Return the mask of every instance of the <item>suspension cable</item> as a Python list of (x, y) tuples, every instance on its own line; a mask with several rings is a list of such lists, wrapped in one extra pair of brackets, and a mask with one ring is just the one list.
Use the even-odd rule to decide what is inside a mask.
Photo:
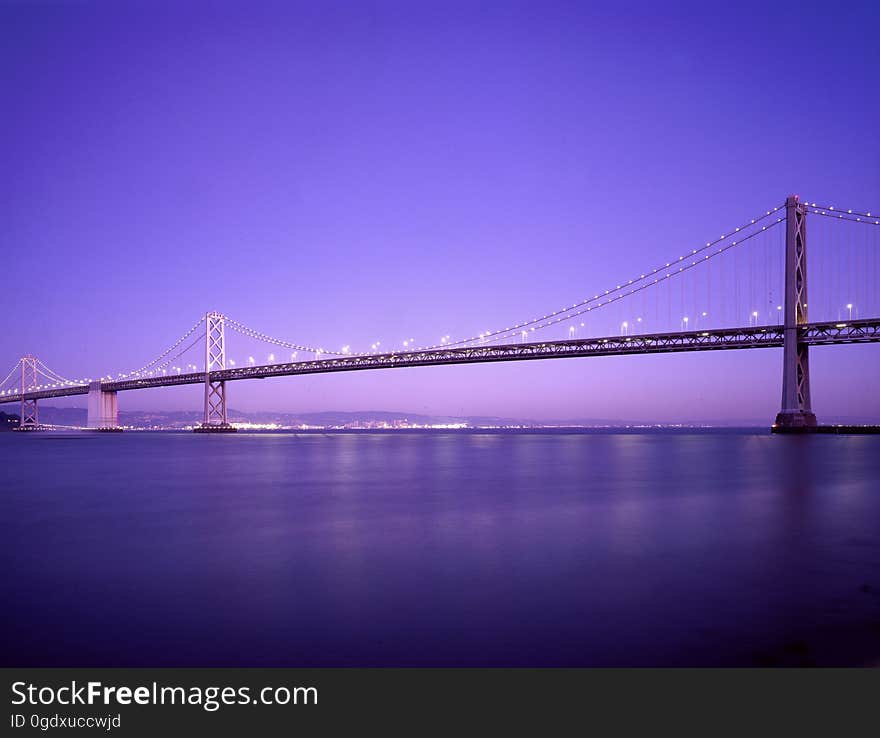
[[(836, 208), (833, 206), (818, 205), (815, 203), (804, 203), (805, 206), (820, 211), (827, 211), (835, 216), (838, 215), (849, 215), (874, 219), (878, 218), (878, 214), (869, 212), (861, 212), (850, 209)], [(880, 221), (877, 221), (873, 224), (880, 224)], [(818, 213), (825, 215), (825, 212)]]
[(205, 320), (204, 315), (189, 330), (167, 349), (154, 359), (138, 369), (128, 372), (127, 375), (137, 375), (142, 374), (149, 369), (162, 360), (195, 332)]
[(344, 352), (330, 351), (316, 347), (302, 345), (273, 337), (246, 326), (240, 322), (224, 315), (224, 321), (235, 331), (250, 338), (274, 345), (298, 351), (341, 356), (348, 355)]
[[(421, 347), (418, 350), (450, 347), (480, 341), (493, 340), (500, 334), (505, 334), (534, 326), (536, 330), (582, 314), (585, 310), (574, 312), (570, 315), (565, 314), (598, 301), (600, 306), (616, 300), (610, 300), (603, 303), (601, 299), (609, 295), (613, 295), (632, 286), (641, 283), (681, 262), (709, 249), (741, 231), (749, 229), (785, 206), (778, 206), (757, 217), (697, 249), (692, 250), (689, 255), (681, 255), (676, 259), (643, 273), (636, 277), (574, 304), (549, 313), (539, 318), (535, 318), (495, 331), (491, 331), (464, 339)], [(560, 315), (564, 316), (539, 326), (537, 324)], [(741, 243), (747, 237), (743, 237), (733, 244)], [(661, 281), (655, 279), (651, 284)], [(720, 253), (727, 249), (723, 249), (715, 253)]]
[(843, 212), (835, 210), (813, 208), (810, 206), (808, 212), (818, 215), (828, 217), (837, 220), (841, 220), (861, 223), (869, 225), (880, 225), (880, 218), (876, 215), (857, 213)]
[(175, 355), (170, 357), (160, 364), (152, 368), (149, 373), (150, 374), (160, 371), (185, 354), (205, 338), (206, 333), (202, 333), (190, 344)]
[(6, 377), (1, 383), (0, 381), (0, 388), (19, 370), (21, 364), (21, 360), (20, 358), (13, 367), (12, 369)]
[(52, 376), (55, 380), (64, 383), (74, 383), (65, 377), (64, 377), (50, 368), (38, 358), (35, 360), (45, 373)]
[[(735, 247), (783, 222), (785, 218), (778, 218), (770, 224), (757, 229), (758, 224), (785, 206), (778, 206), (691, 252), (583, 300), (539, 317), (517, 323), (508, 327), (453, 341), (446, 341), (410, 350), (428, 350), (508, 339), (521, 332), (541, 330), (607, 306), (673, 278)], [(330, 351), (320, 347), (304, 345), (271, 336), (251, 328), (236, 320), (224, 315), (223, 320), (233, 330), (246, 337), (291, 350), (338, 356), (351, 355), (346, 351)], [(124, 376), (157, 372), (191, 349), (205, 334), (173, 356), (168, 356), (193, 334), (206, 319), (203, 317), (173, 344), (150, 362)], [(851, 210), (843, 211), (830, 206), (818, 206), (814, 203), (804, 203), (809, 212), (840, 220), (880, 225), (878, 216)], [(40, 362), (41, 366), (57, 381), (72, 383)], [(729, 238), (745, 230), (745, 235), (734, 241)], [(18, 367), (18, 363), (3, 382), (7, 382)], [(723, 271), (719, 278), (723, 294)], [(725, 241), (719, 249), (712, 248)], [(750, 271), (749, 290), (752, 291)], [(711, 282), (707, 291), (712, 294)], [(700, 260), (692, 258), (702, 254)], [(370, 352), (358, 352), (363, 355)]]
[[(777, 219), (771, 224), (749, 234), (736, 241), (729, 242), (710, 254), (705, 254), (702, 258), (683, 265), (676, 269), (670, 263), (671, 271), (651, 281), (634, 287), (629, 291), (610, 296), (607, 300), (555, 317), (551, 314), (550, 319), (535, 325), (531, 330), (540, 330), (601, 308), (659, 284), (663, 283), (680, 274), (704, 263), (709, 259), (717, 256), (737, 246), (754, 237), (764, 233), (780, 223), (784, 222), (785, 217)], [(518, 325), (497, 331), (491, 335), (485, 334), (481, 337), (423, 347), (415, 350), (429, 350), (450, 347), (473, 341), (495, 341), (502, 338), (512, 338), (521, 328), (523, 324)]]

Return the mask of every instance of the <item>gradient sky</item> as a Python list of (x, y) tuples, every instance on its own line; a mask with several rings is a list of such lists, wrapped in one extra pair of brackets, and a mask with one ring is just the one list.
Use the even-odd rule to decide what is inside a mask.
[[(2, 374), (28, 351), (71, 378), (129, 370), (151, 359), (212, 308), (263, 331), (307, 344), (364, 348), (377, 339), (389, 348), (412, 336), (425, 343), (503, 326), (578, 300), (688, 247), (708, 240), (792, 195), (880, 211), (880, 108), (875, 87), (880, 71), (880, 5), (865, 2), (835, 10), (827, 4), (494, 3), (490, 2), (227, 3), (13, 2), (0, 2), (0, 84), (4, 110), (0, 140), (4, 290), (0, 297)], [(608, 418), (656, 420), (772, 420), (781, 398), (781, 351), (770, 350), (426, 368), (231, 384), (230, 407), (248, 410), (381, 410), (549, 418)], [(821, 420), (847, 415), (880, 421), (880, 346), (818, 348), (813, 353), (813, 404)], [(199, 409), (200, 387), (121, 394), (121, 409)]]

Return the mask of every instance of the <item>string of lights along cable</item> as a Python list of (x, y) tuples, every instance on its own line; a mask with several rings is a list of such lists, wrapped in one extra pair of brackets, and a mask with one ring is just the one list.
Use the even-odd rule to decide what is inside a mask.
[[(412, 336), (372, 339), (364, 343), (339, 341), (307, 342), (273, 336), (223, 313), (207, 313), (152, 359), (127, 370), (71, 378), (29, 354), (18, 359), (0, 383), (0, 401), (28, 393), (52, 391), (84, 391), (91, 383), (152, 382), (156, 384), (203, 380), (207, 371), (227, 370), (239, 378), (260, 373), (262, 367), (328, 367), (334, 364), (370, 368), (383, 362), (398, 365), (423, 355), (506, 346), (561, 346), (562, 342), (621, 339), (625, 342), (640, 336), (780, 327), (785, 319), (786, 248), (791, 210), (788, 203), (767, 209), (735, 227), (644, 270), (632, 270), (630, 276), (551, 311), (510, 322), (506, 325), (456, 336), (450, 332), (425, 329), (434, 339)], [(809, 274), (809, 314), (811, 323), (866, 321), (880, 315), (880, 258), (880, 217), (876, 211), (798, 201), (799, 212), (809, 219)], [(207, 369), (205, 341), (212, 336), (224, 349)]]

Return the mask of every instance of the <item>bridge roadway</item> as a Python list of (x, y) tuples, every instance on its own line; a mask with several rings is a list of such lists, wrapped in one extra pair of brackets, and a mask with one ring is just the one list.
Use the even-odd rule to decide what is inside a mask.
[[(336, 358), (231, 368), (212, 372), (211, 380), (215, 382), (310, 374), (405, 367), (599, 356), (783, 347), (783, 329), (781, 325), (577, 339), (526, 343), (443, 348), (419, 351), (344, 356)], [(810, 323), (802, 326), (800, 340), (807, 345), (824, 345), (880, 342), (880, 319), (866, 319), (834, 323)], [(102, 391), (122, 391), (179, 385), (204, 383), (206, 375), (202, 372), (138, 378), (128, 378), (102, 382)], [(25, 392), (24, 399), (41, 399), (88, 394), (89, 385), (74, 385)], [(0, 403), (21, 402), (22, 394), (0, 396)]]

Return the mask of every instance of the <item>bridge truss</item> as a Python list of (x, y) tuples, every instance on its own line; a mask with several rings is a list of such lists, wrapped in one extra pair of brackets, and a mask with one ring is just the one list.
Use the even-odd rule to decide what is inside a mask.
[[(420, 351), (350, 356), (222, 369), (210, 372), (211, 383), (275, 377), (396, 368), (603, 356), (671, 353), (784, 347), (784, 326), (776, 325), (705, 331), (692, 331), (626, 336), (612, 336), (555, 341), (424, 350)], [(802, 326), (799, 331), (799, 342), (809, 346), (880, 342), (880, 318), (842, 323), (818, 323)], [(202, 371), (156, 377), (134, 378), (102, 382), (102, 391), (111, 392), (204, 383), (207, 377)], [(87, 384), (28, 391), (23, 397), (34, 400), (88, 394)], [(22, 394), (0, 395), (0, 403), (21, 402)]]

